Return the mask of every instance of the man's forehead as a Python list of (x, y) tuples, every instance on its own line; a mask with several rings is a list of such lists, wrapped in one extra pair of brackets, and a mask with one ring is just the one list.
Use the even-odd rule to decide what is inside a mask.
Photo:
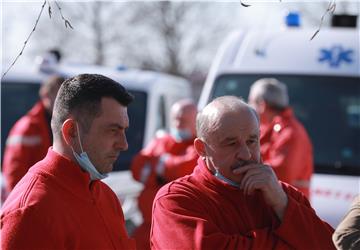
[(224, 136), (231, 137), (236, 137), (237, 134), (247, 132), (253, 134), (257, 134), (259, 130), (259, 124), (255, 114), (250, 109), (246, 108), (247, 109), (235, 110), (229, 110), (221, 111), (217, 109), (210, 110), (207, 114), (209, 119), (209, 129), (208, 127), (209, 132), (215, 134), (213, 135), (220, 138), (224, 138)]
[(114, 99), (110, 98), (103, 98), (102, 101), (102, 111), (100, 116), (103, 120), (104, 122), (109, 123), (117, 123), (126, 126), (124, 125), (128, 126), (129, 120), (129, 118), (127, 112), (127, 107), (121, 104)]

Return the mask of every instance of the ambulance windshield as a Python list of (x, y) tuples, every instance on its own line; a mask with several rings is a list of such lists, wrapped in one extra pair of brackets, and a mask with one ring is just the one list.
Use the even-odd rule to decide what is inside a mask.
[(229, 74), (220, 76), (216, 79), (211, 98), (213, 98), (224, 95), (234, 95), (239, 96), (247, 101), (249, 92), (249, 88), (254, 81), (264, 77), (274, 77), (287, 84), (290, 98), (290, 104), (293, 108), (297, 117), (305, 126), (311, 138), (314, 148), (315, 172), (320, 173), (336, 174), (339, 173), (350, 175), (360, 175), (360, 77), (311, 76), (301, 75), (269, 75)]

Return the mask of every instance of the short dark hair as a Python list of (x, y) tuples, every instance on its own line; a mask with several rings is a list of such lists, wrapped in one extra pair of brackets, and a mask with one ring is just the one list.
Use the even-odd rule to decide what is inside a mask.
[(55, 137), (60, 133), (63, 122), (71, 115), (77, 117), (84, 132), (86, 133), (90, 127), (92, 122), (95, 117), (101, 114), (101, 101), (103, 97), (108, 97), (113, 98), (118, 102), (124, 106), (128, 106), (133, 100), (133, 96), (119, 83), (107, 77), (96, 74), (81, 74), (79, 75), (64, 81), (59, 90), (55, 102), (51, 123), (52, 131)]

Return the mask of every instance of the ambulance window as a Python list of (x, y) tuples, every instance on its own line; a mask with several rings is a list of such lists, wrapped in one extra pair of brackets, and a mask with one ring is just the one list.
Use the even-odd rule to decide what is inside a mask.
[[(1, 156), (2, 156), (6, 139), (10, 129), (16, 121), (28, 111), (29, 111), (38, 99), (38, 91), (41, 83), (21, 82), (15, 82), (1, 81), (1, 117), (6, 117), (6, 119), (1, 119)], [(130, 92), (135, 98), (133, 102), (128, 107), (128, 112), (130, 123), (129, 129), (128, 129), (126, 134), (129, 147), (127, 151), (121, 153), (121, 155), (114, 165), (114, 170), (122, 170), (129, 169), (132, 158), (142, 148), (143, 144), (146, 117), (147, 99), (147, 94), (142, 91), (130, 91)]]
[(1, 84), (1, 142), (1, 155), (3, 155), (4, 147), (7, 136), (10, 130), (16, 121), (22, 116), (29, 111), (39, 98), (38, 93), (40, 85), (40, 82), (36, 83), (30, 82), (18, 82), (2, 81)]
[(290, 103), (294, 110), (296, 115), (306, 128), (313, 142), (314, 152), (315, 171), (319, 173), (353, 175), (360, 175), (360, 86), (358, 77), (315, 76), (293, 75), (264, 75), (231, 74), (219, 76), (216, 80), (210, 100), (216, 97), (224, 95), (235, 95), (247, 100), (251, 84), (257, 80), (264, 77), (274, 77), (287, 84), (290, 98)]
[(147, 116), (147, 95), (144, 91), (140, 91), (128, 90), (134, 97), (134, 101), (128, 105), (128, 113), (130, 125), (126, 133), (128, 144), (128, 150), (121, 153), (119, 157), (114, 165), (114, 171), (123, 170), (129, 170), (130, 166), (133, 156), (142, 149), (143, 145), (144, 136), (145, 128), (145, 123)]
[(341, 104), (342, 104), (344, 109), (346, 113), (348, 126), (355, 129), (360, 129), (360, 96), (357, 98), (353, 98), (345, 99), (345, 98), (341, 100)]
[(156, 130), (159, 130), (166, 129), (166, 103), (165, 98), (162, 94), (159, 99), (158, 106), (158, 115), (156, 115)]

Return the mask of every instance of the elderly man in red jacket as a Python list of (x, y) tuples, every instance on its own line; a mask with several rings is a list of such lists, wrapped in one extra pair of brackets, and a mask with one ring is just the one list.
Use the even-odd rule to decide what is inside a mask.
[(286, 85), (273, 78), (266, 78), (256, 81), (251, 87), (249, 97), (249, 102), (256, 110), (260, 118), (260, 128), (261, 134), (260, 141), (262, 158), (264, 162), (272, 166), (279, 180), (290, 184), (304, 193), (309, 199), (310, 193), (310, 183), (313, 172), (313, 154), (311, 141), (304, 127), (296, 118), (292, 110), (289, 106), (289, 99)]
[(203, 109), (197, 116), (197, 137), (194, 142), (195, 149), (200, 156), (198, 163), (192, 174), (176, 180), (162, 187), (156, 195), (153, 205), (153, 216), (151, 234), (151, 249), (323, 249), (334, 249), (331, 238), (333, 229), (319, 218), (311, 207), (305, 196), (291, 186), (278, 180), (272, 168), (262, 163), (260, 154), (259, 131), (259, 121), (255, 110), (238, 98), (231, 96), (224, 96), (214, 100)]
[(63, 83), (56, 98), (51, 125), (54, 136), (53, 147), (49, 148), (45, 158), (32, 166), (26, 174), (15, 187), (3, 205), (1, 215), (1, 249), (135, 249), (135, 242), (129, 238), (125, 229), (124, 215), (116, 194), (105, 184), (100, 179), (105, 178), (109, 172), (113, 170), (113, 165), (120, 153), (128, 148), (125, 132), (129, 125), (127, 106), (133, 98), (121, 84), (101, 75), (89, 74), (82, 74), (67, 80)]
[(57, 75), (53, 75), (46, 80), (41, 86), (39, 92), (40, 100), (34, 105), (30, 111), (19, 120), (15, 124), (11, 130), (7, 139), (4, 154), (2, 169), (5, 179), (6, 191), (6, 195), (9, 193), (26, 173), (32, 165), (44, 158), (48, 149), (52, 144), (52, 136), (50, 124), (54, 102), (58, 91), (62, 83), (65, 79)]
[(196, 161), (198, 157), (193, 145), (196, 132), (195, 124), (196, 122), (197, 107), (191, 100), (186, 99), (176, 102), (171, 109), (171, 133), (153, 139), (148, 146), (139, 152), (134, 158), (131, 167), (134, 179), (144, 184), (144, 188), (138, 199), (138, 205), (143, 217), (143, 223), (136, 230), (134, 234), (137, 245), (139, 249), (150, 249), (150, 243), (149, 239), (150, 235), (152, 204), (154, 197), (161, 186), (170, 181), (191, 173), (196, 164)]

